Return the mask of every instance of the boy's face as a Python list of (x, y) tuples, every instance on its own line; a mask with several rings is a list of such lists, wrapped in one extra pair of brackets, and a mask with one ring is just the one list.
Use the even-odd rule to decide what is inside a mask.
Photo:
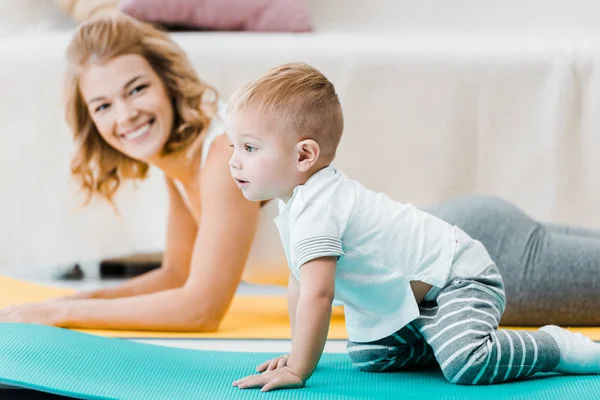
[(233, 153), (229, 163), (232, 176), (246, 198), (252, 201), (259, 201), (277, 198), (287, 201), (292, 197), (294, 187), (297, 185), (299, 173), (297, 166), (296, 142), (292, 133), (281, 131), (272, 117), (249, 110), (245, 110), (227, 115), (226, 122), (227, 133), (232, 143)]

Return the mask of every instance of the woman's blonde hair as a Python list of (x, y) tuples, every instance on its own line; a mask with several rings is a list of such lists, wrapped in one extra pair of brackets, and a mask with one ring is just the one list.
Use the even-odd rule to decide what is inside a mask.
[(172, 132), (163, 149), (163, 155), (169, 154), (190, 146), (190, 152), (200, 148), (204, 134), (213, 114), (210, 110), (216, 110), (217, 94), (214, 89), (200, 81), (185, 53), (170, 38), (168, 34), (152, 26), (122, 14), (118, 13), (84, 22), (77, 29), (67, 48), (67, 61), (68, 65), (65, 82), (65, 93), (66, 119), (73, 133), (77, 149), (71, 164), (71, 172), (87, 195), (86, 205), (96, 192), (112, 203), (113, 197), (123, 179), (144, 179), (148, 173), (149, 164), (128, 157), (108, 145), (100, 135), (92, 121), (79, 87), (80, 73), (88, 62), (106, 62), (121, 55), (136, 54), (144, 57), (161, 79), (173, 104), (174, 122)]

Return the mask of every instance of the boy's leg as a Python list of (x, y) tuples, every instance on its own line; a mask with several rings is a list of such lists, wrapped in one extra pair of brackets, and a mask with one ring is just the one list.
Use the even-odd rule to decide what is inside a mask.
[(387, 372), (433, 365), (437, 364), (431, 347), (424, 341), (422, 336), (417, 329), (410, 325), (408, 325), (392, 335), (382, 339), (373, 342), (363, 343), (349, 341), (347, 344), (347, 350), (353, 365), (364, 371), (371, 372)]
[(560, 350), (557, 343), (550, 334), (542, 331), (533, 332), (498, 330), (498, 323), (505, 306), (503, 282), (496, 266), (492, 264), (480, 276), (466, 279), (455, 279), (447, 286), (441, 290), (435, 302), (421, 304), (421, 316), (412, 323), (431, 346), (445, 376), (450, 382), (458, 384), (485, 384), (498, 383), (523, 378), (541, 371), (553, 371), (560, 362)]

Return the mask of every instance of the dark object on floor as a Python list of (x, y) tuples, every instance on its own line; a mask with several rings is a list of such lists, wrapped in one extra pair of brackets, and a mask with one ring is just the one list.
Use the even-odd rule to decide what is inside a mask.
[(4, 389), (0, 388), (0, 399), (5, 400), (45, 400), (74, 399), (71, 397), (61, 396), (33, 390), (23, 389)]
[(79, 264), (74, 265), (66, 268), (59, 271), (55, 274), (55, 279), (62, 280), (68, 280), (72, 281), (77, 280), (82, 280), (84, 277), (84, 273)]
[(100, 263), (100, 278), (126, 278), (138, 276), (160, 267), (160, 262), (127, 263), (115, 261), (104, 261)]

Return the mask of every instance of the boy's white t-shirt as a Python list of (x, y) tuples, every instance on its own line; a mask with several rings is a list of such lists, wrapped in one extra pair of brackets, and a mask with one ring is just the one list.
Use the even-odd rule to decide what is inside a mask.
[(391, 335), (419, 316), (419, 310), (409, 282), (416, 279), (442, 288), (446, 282), (453, 259), (456, 241), (454, 228), (446, 222), (418, 209), (414, 205), (395, 202), (384, 194), (371, 191), (357, 182), (347, 178), (333, 166), (328, 166), (315, 174), (303, 185), (296, 187), (292, 197), (287, 203), (279, 201), (280, 214), (275, 220), (278, 228), (289, 267), (299, 281), (299, 270), (304, 263), (320, 257), (331, 256), (338, 257), (335, 279), (335, 303), (343, 303), (349, 340), (357, 342), (369, 342)]

